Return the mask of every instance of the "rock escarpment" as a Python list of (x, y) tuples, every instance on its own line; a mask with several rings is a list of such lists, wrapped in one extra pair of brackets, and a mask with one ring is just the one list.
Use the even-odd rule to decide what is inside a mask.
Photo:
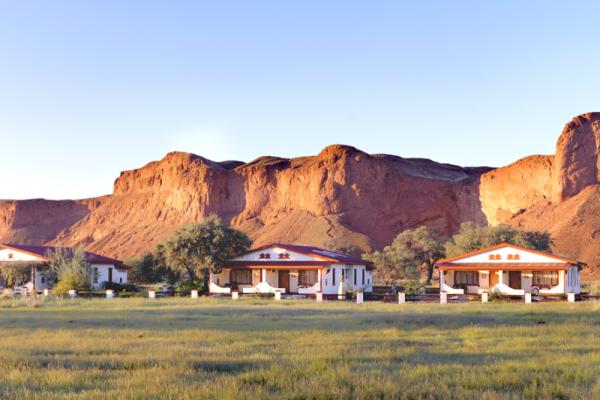
[(549, 230), (555, 239), (557, 252), (580, 259), (593, 265), (600, 265), (600, 150), (600, 113), (588, 113), (575, 118), (566, 125), (557, 143), (556, 155), (531, 155), (503, 168), (465, 168), (424, 159), (409, 159), (391, 155), (369, 154), (350, 146), (334, 145), (323, 149), (318, 155), (298, 158), (261, 157), (249, 163), (233, 161), (215, 162), (190, 153), (175, 152), (136, 170), (123, 172), (115, 182), (113, 194), (99, 198), (73, 201), (0, 201), (0, 241), (28, 243), (81, 244), (87, 248), (111, 256), (127, 258), (148, 250), (179, 226), (199, 221), (215, 213), (225, 222), (248, 233), (258, 245), (276, 241), (294, 242), (317, 246), (354, 245), (366, 250), (385, 246), (401, 231), (423, 225), (435, 227), (445, 234), (452, 234), (463, 221), (474, 221), (481, 224), (510, 223), (524, 228)]

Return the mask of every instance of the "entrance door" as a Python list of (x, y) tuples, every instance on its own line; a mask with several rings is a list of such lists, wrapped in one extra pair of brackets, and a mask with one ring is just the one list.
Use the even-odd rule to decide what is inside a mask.
[(498, 271), (490, 271), (489, 274), (489, 287), (490, 289), (497, 284), (498, 284)]
[(510, 271), (509, 274), (509, 286), (514, 289), (521, 289), (521, 272), (519, 271)]
[(285, 289), (286, 293), (289, 293), (290, 284), (289, 283), (289, 270), (281, 270), (279, 271), (278, 280), (279, 280), (278, 287), (281, 288)]

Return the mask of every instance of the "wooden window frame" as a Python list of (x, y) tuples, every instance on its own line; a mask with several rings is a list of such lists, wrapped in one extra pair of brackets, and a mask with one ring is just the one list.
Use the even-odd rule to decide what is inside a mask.
[[(559, 271), (532, 271), (532, 286), (543, 288), (547, 288), (549, 289), (558, 285), (560, 281), (559, 276)], [(547, 277), (550, 276), (550, 278)]]
[[(479, 271), (454, 271), (453, 282), (455, 286), (459, 285), (464, 286), (479, 286), (480, 281), (479, 280)], [(464, 279), (461, 279), (461, 282), (458, 282), (457, 276), (463, 276), (464, 274)], [(476, 279), (468, 279), (470, 278), (476, 277)]]

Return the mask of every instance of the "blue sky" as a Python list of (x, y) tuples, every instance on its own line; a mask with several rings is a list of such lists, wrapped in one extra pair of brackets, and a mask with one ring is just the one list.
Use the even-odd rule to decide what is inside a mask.
[(111, 193), (113, 182), (121, 170), (139, 167), (173, 150), (193, 152), (215, 160), (234, 159), (249, 161), (261, 155), (297, 156), (315, 154), (328, 144), (345, 143), (367, 151), (428, 158), (457, 164), (501, 166), (533, 153), (552, 153), (561, 128), (572, 116), (600, 109), (600, 31), (598, 2), (564, 1), (254, 1), (12, 1), (0, 1), (0, 198), (78, 198)]

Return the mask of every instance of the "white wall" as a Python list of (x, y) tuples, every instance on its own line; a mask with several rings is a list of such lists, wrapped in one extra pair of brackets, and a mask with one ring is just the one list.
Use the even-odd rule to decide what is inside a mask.
[[(6, 248), (0, 248), (0, 262), (9, 261), (7, 262), (14, 261), (42, 261), (45, 259), (42, 257), (36, 256), (25, 253), (19, 251)], [(12, 253), (12, 259), (10, 256)]]
[(110, 264), (92, 264), (92, 273), (96, 267), (97, 271), (97, 280), (98, 281), (94, 282), (94, 276), (92, 276), (92, 287), (95, 289), (102, 289), (103, 283), (109, 281), (109, 269), (112, 268), (112, 282), (122, 284), (127, 284), (127, 269), (120, 270), (116, 269), (114, 265)]
[[(345, 293), (346, 289), (351, 291), (362, 290), (366, 292), (372, 292), (372, 275), (371, 271), (367, 270), (365, 265), (350, 265), (350, 272), (344, 281), (342, 289)], [(342, 271), (346, 269), (347, 264), (332, 264), (330, 268), (323, 270), (322, 284), (323, 282), (322, 291), (325, 294), (339, 294), (342, 277)], [(353, 280), (355, 268), (357, 271), (357, 283), (355, 286)], [(365, 284), (362, 283), (362, 271), (365, 270)], [(335, 270), (335, 282), (333, 282), (333, 270)]]

